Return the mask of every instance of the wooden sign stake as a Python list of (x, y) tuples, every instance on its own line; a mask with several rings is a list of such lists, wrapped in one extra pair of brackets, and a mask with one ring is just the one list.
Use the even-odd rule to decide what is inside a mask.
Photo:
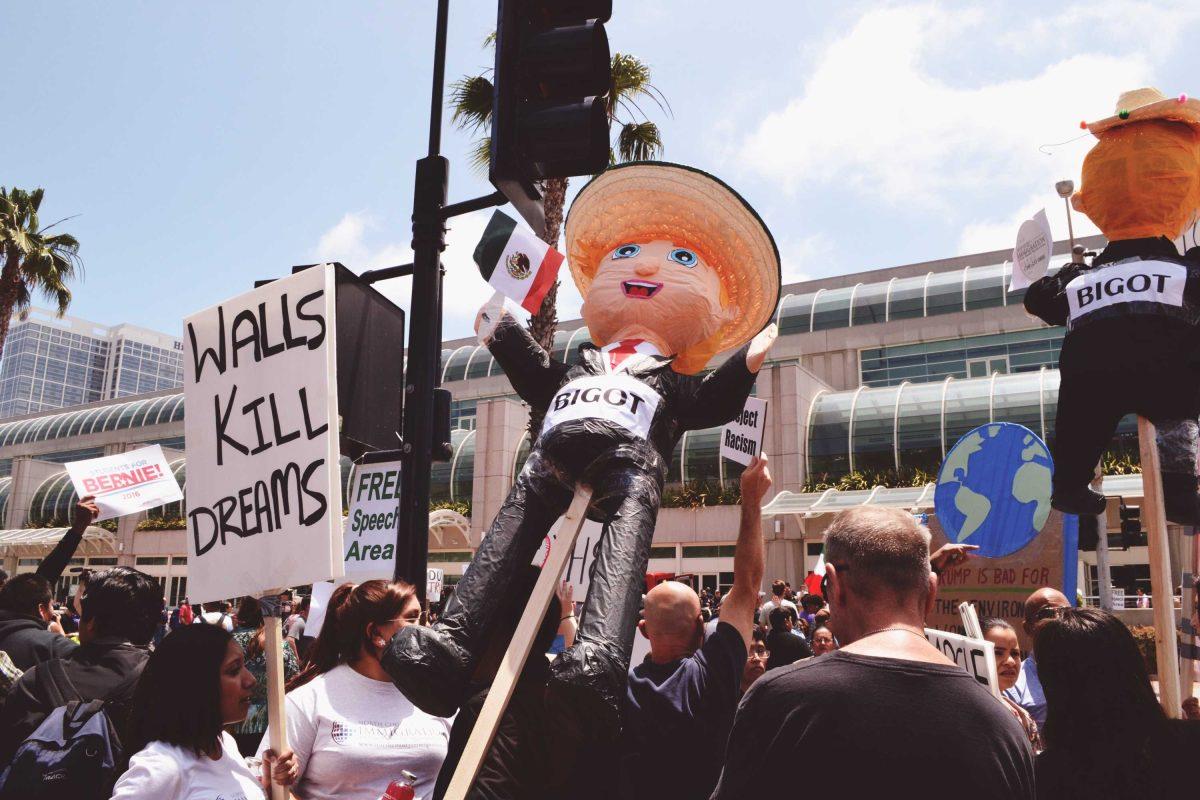
[(586, 519), (586, 513), (592, 494), (590, 487), (578, 486), (551, 548), (549, 557), (542, 569), (488, 694), (445, 796), (446, 800), (464, 800), (489, 750), (499, 724), (513, 693), (522, 669), (531, 651), (534, 639), (556, 590), (559, 579), (574, 550), (575, 541)]
[[(267, 684), (268, 716), (270, 736), (269, 746), (277, 754), (284, 752), (287, 748), (287, 734), (285, 714), (285, 684), (283, 658), (282, 620), (277, 612), (271, 616), (264, 616), (264, 626), (265, 642), (264, 654), (267, 668)], [(271, 800), (289, 800), (289, 788), (272, 782), (270, 786)]]
[(1143, 485), (1143, 507), (1142, 519), (1145, 524), (1148, 542), (1157, 666), (1160, 702), (1169, 718), (1176, 719), (1182, 716), (1177, 639), (1175, 628), (1173, 595), (1171, 589), (1171, 568), (1167, 537), (1167, 527), (1160, 475), (1160, 462), (1155, 427), (1149, 420), (1138, 416), (1138, 429)]

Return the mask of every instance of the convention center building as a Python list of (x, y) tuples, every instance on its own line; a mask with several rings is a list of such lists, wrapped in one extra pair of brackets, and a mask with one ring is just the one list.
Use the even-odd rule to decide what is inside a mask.
[[(766, 445), (779, 494), (768, 504), (766, 576), (800, 582), (820, 554), (820, 534), (832, 514), (853, 504), (876, 503), (932, 514), (937, 466), (962, 434), (989, 421), (1018, 422), (1052, 442), (1059, 381), (1057, 361), (1065, 329), (1047, 326), (1024, 311), (1021, 291), (1009, 292), (1011, 250), (1006, 249), (785, 285), (775, 317), (781, 334), (757, 380), (756, 395), (768, 401)], [(0, 556), (9, 574), (32, 571), (68, 525), (75, 495), (62, 463), (158, 443), (166, 449), (175, 475), (186, 489), (183, 395), (175, 389), (6, 419), (0, 427)], [(444, 569), (448, 584), (460, 576), (529, 453), (528, 412), (488, 351), (470, 338), (446, 342), (442, 354), (442, 384), (452, 392), (452, 459), (433, 465), (429, 562)], [(651, 551), (650, 571), (691, 576), (695, 587), (729, 588), (738, 522), (738, 465), (719, 456), (720, 428), (688, 432), (675, 450)], [(74, 567), (128, 564), (159, 578), (171, 605), (186, 596), (187, 548), (183, 506), (176, 504), (90, 528)], [(1121, 539), (1117, 508), (1141, 505), (1141, 476), (1116, 473), (1103, 482), (1110, 499), (1109, 530), (1117, 547), (1111, 554), (1114, 584), (1131, 594), (1150, 585), (1144, 536)], [(1115, 473), (1136, 471), (1135, 424), (1126, 418), (1105, 461)], [(580, 319), (559, 324), (552, 356), (570, 360), (590, 337)], [(1079, 585), (1088, 596), (1096, 594), (1094, 551), (1080, 554)], [(1055, 245), (1056, 263), (1067, 260), (1068, 243)], [(1081, 240), (1092, 251), (1104, 246), (1100, 236)], [(343, 480), (350, 480), (352, 465), (343, 457)]]

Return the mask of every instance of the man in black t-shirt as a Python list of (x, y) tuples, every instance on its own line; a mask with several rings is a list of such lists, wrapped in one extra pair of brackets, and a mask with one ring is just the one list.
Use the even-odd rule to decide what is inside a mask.
[(766, 669), (770, 670), (789, 665), (799, 660), (813, 656), (813, 652), (806, 639), (794, 632), (792, 610), (785, 607), (777, 607), (770, 612), (769, 619), (771, 629), (766, 639), (767, 648), (770, 654)]
[(929, 565), (929, 532), (899, 510), (862, 506), (840, 513), (824, 534), (832, 622), (843, 649), (771, 671), (753, 685), (738, 709), (714, 800), (732, 800), (796, 790), (795, 770), (819, 745), (823, 768), (806, 772), (804, 795), (853, 798), (913, 795), (930, 792), (1009, 800), (1031, 800), (1035, 797), (1032, 755), (1022, 729), (1008, 711), (970, 675), (931, 646), (923, 634), (924, 619), (932, 608), (938, 582)]
[(722, 603), (721, 614), (711, 634), (705, 638), (698, 595), (685, 584), (669, 581), (657, 585), (646, 597), (645, 616), (638, 628), (650, 640), (651, 652), (642, 663), (630, 668), (621, 733), (623, 792), (615, 795), (640, 800), (705, 800), (715, 786), (741, 689), (741, 682), (753, 633), (759, 583), (762, 579), (764, 559), (760, 505), (772, 482), (764, 458), (756, 459), (742, 475), (741, 523), (734, 559), (734, 583)]

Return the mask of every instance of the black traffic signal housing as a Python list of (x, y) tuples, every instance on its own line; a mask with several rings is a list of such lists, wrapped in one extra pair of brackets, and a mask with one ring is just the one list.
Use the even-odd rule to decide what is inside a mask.
[(1127, 550), (1133, 546), (1137, 546), (1140, 542), (1142, 534), (1140, 514), (1140, 507), (1134, 506), (1126, 506), (1123, 502), (1119, 508), (1121, 523), (1121, 533), (1122, 549)]
[(545, 228), (541, 196), (536, 185), (544, 179), (596, 174), (608, 166), (610, 149), (607, 93), (611, 85), (611, 56), (603, 23), (611, 17), (612, 0), (499, 0), (495, 47), (494, 89), (489, 177), (535, 231), (540, 232)]

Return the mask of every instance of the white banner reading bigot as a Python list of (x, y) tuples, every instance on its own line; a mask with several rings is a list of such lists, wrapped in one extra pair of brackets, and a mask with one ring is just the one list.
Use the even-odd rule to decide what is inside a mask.
[(401, 463), (396, 461), (360, 465), (356, 470), (350, 492), (350, 505), (343, 535), (345, 577), (357, 582), (373, 579), (392, 579), (395, 566), (395, 550), (397, 539)]
[(343, 554), (339, 460), (333, 265), (324, 265), (303, 270), (185, 319), (185, 426), (188, 478), (189, 597), (199, 601), (258, 594), (292, 585), (318, 582), (341, 575)]
[(962, 667), (997, 697), (1000, 698), (1000, 691), (993, 643), (982, 639), (975, 639), (949, 632), (926, 628), (924, 632), (927, 640), (946, 656)]
[(100, 512), (95, 521), (123, 516), (181, 500), (183, 496), (159, 445), (154, 445), (125, 453), (64, 464), (78, 497), (93, 495)]
[(761, 454), (762, 441), (764, 437), (767, 406), (767, 400), (749, 397), (741, 413), (722, 428), (721, 437), (720, 455), (748, 467), (753, 459)]

